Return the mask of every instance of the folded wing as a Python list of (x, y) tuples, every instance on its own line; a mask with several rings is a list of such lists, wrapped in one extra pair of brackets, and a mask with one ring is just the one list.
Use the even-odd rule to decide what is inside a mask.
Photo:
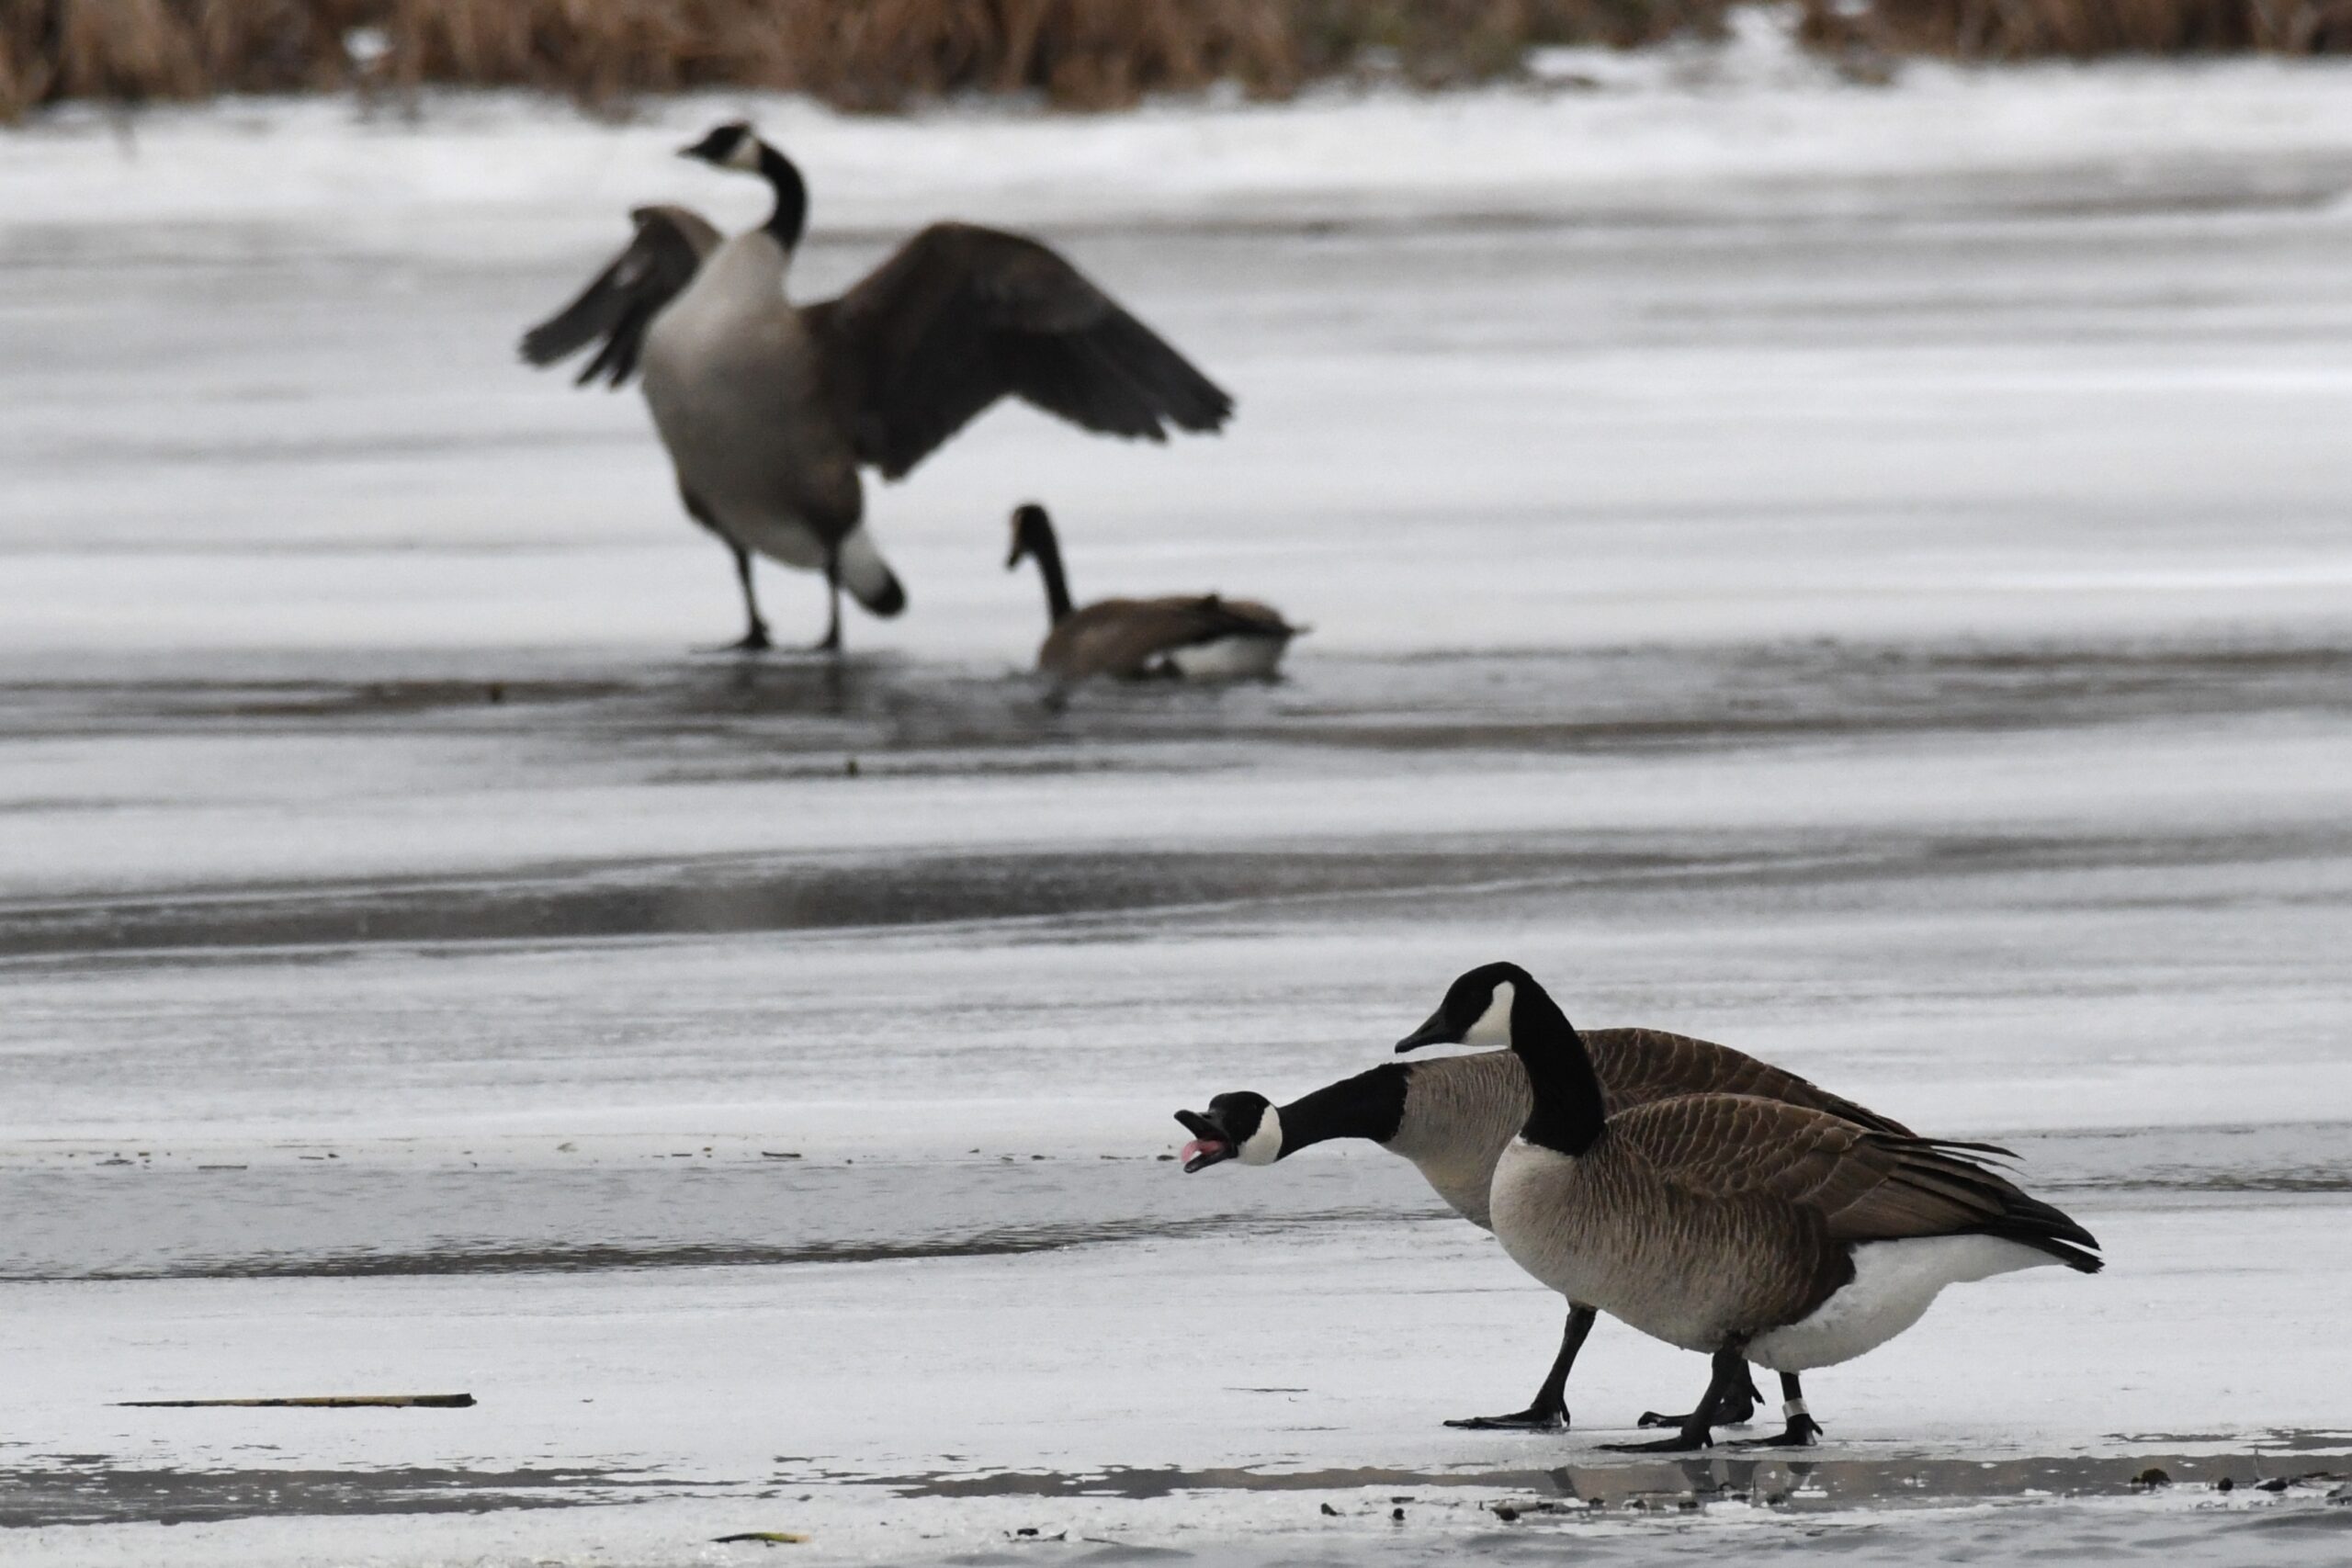
[(1825, 1111), (1867, 1129), (1907, 1135), (1910, 1130), (1899, 1122), (1834, 1094), (1792, 1073), (1713, 1043), (1657, 1030), (1619, 1029), (1586, 1032), (1586, 1039), (1613, 1111), (1655, 1100), (1698, 1093), (1752, 1096)]
[(1610, 1130), (1637, 1146), (1661, 1175), (1702, 1199), (1766, 1197), (1819, 1213), (1832, 1240), (1854, 1242), (1976, 1234), (2021, 1242), (2086, 1272), (2100, 1269), (2096, 1238), (2061, 1211), (2029, 1195), (2002, 1176), (1941, 1142), (1871, 1130), (1825, 1112), (1745, 1096), (1702, 1095), (1655, 1102), (1611, 1118)]
[(1072, 613), (1054, 628), (1041, 652), (1040, 666), (1069, 678), (1101, 675), (1135, 675), (1148, 672), (1160, 659), (1179, 649), (1233, 637), (1288, 636), (1295, 632), (1273, 609), (1253, 601), (1233, 601), (1212, 595), (1140, 600), (1116, 599), (1099, 602)]

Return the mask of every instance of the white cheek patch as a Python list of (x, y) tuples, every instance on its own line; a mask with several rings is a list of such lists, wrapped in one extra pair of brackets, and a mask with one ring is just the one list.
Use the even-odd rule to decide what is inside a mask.
[(1516, 987), (1511, 982), (1504, 981), (1495, 987), (1487, 1008), (1464, 1033), (1463, 1039), (1464, 1044), (1478, 1046), (1503, 1046), (1511, 1043), (1510, 1020)]
[(1270, 1106), (1264, 1111), (1258, 1130), (1238, 1146), (1237, 1156), (1242, 1163), (1253, 1166), (1270, 1165), (1280, 1156), (1283, 1147), (1283, 1130), (1278, 1111)]
[(760, 171), (760, 144), (756, 137), (747, 134), (740, 139), (726, 159), (727, 165), (737, 170), (755, 173)]

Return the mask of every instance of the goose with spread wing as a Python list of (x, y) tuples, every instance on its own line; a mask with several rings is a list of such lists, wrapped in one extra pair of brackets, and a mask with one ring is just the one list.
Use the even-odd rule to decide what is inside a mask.
[(999, 399), (1012, 395), (1093, 433), (1162, 442), (1169, 429), (1214, 433), (1231, 416), (1231, 397), (1049, 247), (1024, 236), (957, 222), (926, 227), (843, 296), (802, 307), (788, 301), (785, 280), (805, 227), (808, 196), (797, 166), (741, 121), (714, 130), (681, 154), (764, 178), (774, 193), (773, 212), (760, 228), (727, 238), (694, 213), (669, 205), (637, 209), (633, 241), (572, 302), (523, 336), (523, 357), (544, 367), (595, 347), (577, 382), (639, 380), (658, 432), (673, 460), (684, 510), (731, 550), (749, 624), (736, 648), (752, 652), (771, 646), (752, 585), (753, 555), (825, 574), (829, 588), (829, 627), (818, 649), (838, 651), (842, 588), (876, 616), (898, 615), (907, 596), (864, 524), (862, 468), (899, 479)]

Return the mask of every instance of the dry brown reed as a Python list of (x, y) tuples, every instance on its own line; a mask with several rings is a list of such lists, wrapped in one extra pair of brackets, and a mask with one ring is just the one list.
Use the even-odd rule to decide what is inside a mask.
[[(1727, 0), (0, 0), (0, 120), (62, 99), (193, 99), (219, 93), (421, 87), (425, 85), (526, 85), (608, 106), (633, 95), (717, 85), (802, 91), (850, 110), (888, 110), (922, 98), (969, 92), (1036, 94), (1065, 108), (1114, 107), (1156, 91), (1186, 91), (1229, 80), (1260, 96), (1281, 96), (1320, 77), (1379, 71), (1430, 86), (1513, 73), (1532, 46), (1556, 41), (1634, 45), (1720, 28)], [(1804, 36), (1822, 47), (1988, 58), (2237, 50), (2312, 52), (2352, 49), (2352, 0), (1804, 0)]]
[(1633, 44), (1718, 21), (1723, 0), (0, 0), (0, 118), (61, 99), (185, 100), (220, 92), (515, 85), (569, 94), (593, 104), (703, 85), (802, 90), (850, 110), (888, 110), (922, 98), (967, 92), (1034, 93), (1064, 108), (1119, 107), (1154, 91), (1186, 91), (1229, 80), (1260, 96), (1283, 96), (1309, 80), (1379, 66), (1429, 85), (1490, 77), (1514, 70), (1529, 46), (1552, 40)]
[(2048, 57), (2087, 59), (2114, 54), (2167, 55), (2256, 51), (2303, 55), (2352, 51), (2352, 0), (1870, 0), (1866, 6), (1807, 0), (1800, 36), (1818, 47), (1866, 49), (1888, 54), (1928, 53), (1974, 61), (2014, 61)]

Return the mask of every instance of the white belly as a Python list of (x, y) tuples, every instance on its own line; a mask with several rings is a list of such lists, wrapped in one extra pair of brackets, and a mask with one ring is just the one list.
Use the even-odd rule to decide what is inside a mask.
[(825, 564), (825, 548), (818, 535), (797, 517), (718, 503), (717, 512), (723, 533), (755, 554), (805, 570), (820, 570)]
[(1281, 636), (1234, 636), (1171, 650), (1167, 659), (1182, 678), (1196, 680), (1236, 680), (1269, 677), (1274, 671), (1286, 649), (1288, 638)]
[(643, 395), (684, 489), (694, 493), (720, 532), (746, 548), (797, 568), (821, 568), (827, 536), (839, 537), (858, 521), (859, 501), (855, 467), (816, 395), (814, 351), (798, 315), (783, 300), (781, 264), (765, 236), (747, 235), (727, 242), (648, 330), (642, 366)]
[(2058, 1261), (2047, 1254), (2018, 1243), (1984, 1235), (1962, 1235), (1862, 1243), (1854, 1248), (1855, 1279), (1804, 1319), (1751, 1339), (1746, 1352), (1747, 1359), (1774, 1371), (1793, 1372), (1839, 1363), (1872, 1349), (1917, 1323), (1944, 1286)]

